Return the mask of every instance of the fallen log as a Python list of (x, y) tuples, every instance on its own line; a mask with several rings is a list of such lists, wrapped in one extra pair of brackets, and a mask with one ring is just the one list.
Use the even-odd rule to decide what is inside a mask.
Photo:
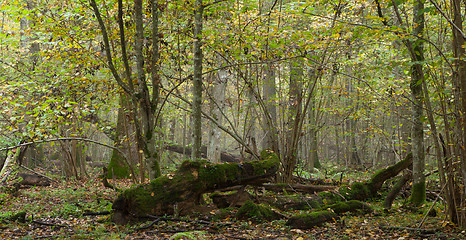
[(386, 209), (390, 209), (392, 204), (396, 197), (398, 195), (405, 184), (412, 179), (412, 173), (410, 172), (408, 172), (400, 178), (387, 195), (384, 201), (384, 208)]
[(396, 176), (402, 171), (407, 168), (412, 166), (413, 162), (413, 158), (412, 153), (408, 153), (406, 157), (401, 161), (391, 166), (381, 170), (377, 171), (372, 177), (366, 184), (371, 192), (372, 195), (375, 195), (380, 189), (385, 181)]
[(402, 171), (412, 165), (413, 158), (410, 152), (403, 160), (393, 165), (378, 171), (372, 176), (370, 180), (363, 182), (356, 182), (349, 186), (344, 186), (339, 189), (339, 193), (343, 196), (348, 200), (363, 200), (371, 198), (376, 196), (378, 191), (380, 190), (385, 181), (397, 175)]
[(114, 210), (113, 221), (118, 224), (125, 224), (130, 220), (145, 217), (149, 215), (159, 216), (176, 214), (185, 215), (197, 210), (202, 200), (202, 194), (217, 189), (238, 185), (259, 185), (270, 180), (275, 174), (279, 165), (278, 157), (274, 154), (268, 154), (263, 157), (264, 160), (239, 163), (230, 163), (216, 164), (210, 163), (204, 160), (196, 161), (185, 161), (174, 174), (162, 176), (146, 184), (139, 185), (125, 191), (115, 200), (112, 207)]
[(305, 214), (297, 215), (292, 217), (287, 221), (286, 225), (290, 226), (293, 228), (308, 229), (312, 228), (316, 226), (320, 226), (326, 222), (335, 221), (339, 218), (339, 214), (350, 212), (354, 214), (364, 214), (372, 212), (372, 208), (368, 205), (366, 203), (355, 200), (344, 202), (339, 202), (335, 204), (323, 206), (319, 211), (317, 211)]
[(334, 190), (337, 187), (333, 186), (312, 185), (296, 184), (272, 184), (269, 183), (261, 185), (267, 190), (279, 192), (284, 191), (291, 193), (297, 192), (312, 193), (316, 193), (324, 191)]
[(19, 173), (18, 176), (19, 177), (23, 179), (19, 182), (20, 185), (37, 186), (48, 186), (50, 185), (50, 181), (46, 178), (39, 175), (33, 174), (31, 174)]

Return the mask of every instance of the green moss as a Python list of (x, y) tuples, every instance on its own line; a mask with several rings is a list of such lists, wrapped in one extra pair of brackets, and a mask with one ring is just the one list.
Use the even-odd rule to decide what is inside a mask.
[(222, 183), (235, 180), (240, 173), (241, 169), (239, 168), (238, 164), (226, 163), (221, 164), (211, 164), (207, 165), (199, 170), (199, 179), (205, 183), (205, 188), (212, 188), (215, 184)]
[(169, 193), (163, 190), (164, 188), (170, 180), (167, 176), (162, 176), (152, 181), (148, 184), (138, 185), (127, 190), (122, 193), (124, 198), (130, 200), (132, 205), (137, 205), (138, 207), (136, 208), (139, 212), (136, 214), (145, 215), (154, 211), (152, 208), (154, 202), (160, 201), (168, 203), (175, 202), (179, 199), (180, 196), (172, 193), (172, 192)]
[(425, 203), (426, 199), (426, 187), (425, 182), (421, 182), (423, 183), (419, 183), (413, 184), (411, 192), (411, 197), (410, 195), (409, 201), (413, 204), (418, 207)]
[(170, 237), (170, 240), (199, 240), (208, 239), (207, 234), (205, 231), (191, 231), (189, 232), (180, 232), (175, 234)]
[(352, 200), (344, 202), (340, 202), (330, 205), (323, 207), (332, 209), (335, 213), (339, 214), (347, 212), (360, 213), (368, 213), (372, 211), (371, 207), (368, 205), (360, 201), (356, 200)]
[(280, 161), (277, 154), (269, 150), (264, 150), (260, 153), (262, 161), (254, 161), (250, 162), (254, 169), (255, 176), (256, 175), (264, 175), (270, 172), (267, 171), (279, 169), (278, 168)]
[(251, 201), (246, 201), (244, 205), (239, 209), (236, 215), (237, 219), (246, 219), (251, 220), (256, 222), (269, 221), (273, 220), (278, 219), (278, 217), (276, 213), (271, 210), (271, 209), (263, 205), (257, 204)]
[(394, 177), (396, 174), (391, 175), (393, 174), (391, 173), (397, 173), (403, 169), (409, 166), (412, 161), (412, 154), (411, 152), (407, 154), (407, 155), (403, 160), (398, 162), (394, 165), (379, 170), (374, 174), (373, 174), (371, 178), (366, 184), (373, 195), (377, 194), (376, 193), (380, 188), (384, 182), (383, 180), (389, 177)]
[(260, 154), (261, 159), (263, 159), (263, 160), (268, 158), (274, 155), (276, 156), (276, 155), (273, 151), (268, 149), (265, 149), (261, 151)]
[(336, 220), (338, 218), (337, 214), (331, 211), (325, 210), (321, 210), (323, 211), (317, 211), (305, 214), (302, 214), (291, 217), (287, 222), (286, 225), (297, 228), (306, 229), (308, 229), (317, 226), (321, 226), (323, 223)]
[(115, 178), (120, 179), (125, 179), (130, 177), (130, 173), (124, 159), (117, 151), (113, 151), (113, 153), (108, 166), (107, 169), (108, 169), (108, 173), (106, 177), (109, 179)]
[(372, 195), (367, 185), (364, 184), (359, 182), (355, 182), (350, 186), (352, 187), (344, 186), (339, 189), (339, 193), (349, 200), (363, 200), (368, 198)]
[(345, 200), (340, 196), (339, 195), (332, 192), (321, 192), (317, 194), (317, 195), (322, 198), (322, 202), (325, 204), (331, 204)]

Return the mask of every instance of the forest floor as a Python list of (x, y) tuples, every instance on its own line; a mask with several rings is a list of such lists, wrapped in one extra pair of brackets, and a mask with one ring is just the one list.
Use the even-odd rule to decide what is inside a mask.
[[(466, 231), (456, 228), (446, 220), (442, 207), (438, 202), (434, 207), (438, 212), (436, 217), (428, 217), (423, 222), (424, 214), (411, 212), (402, 207), (403, 199), (397, 199), (392, 209), (388, 213), (381, 208), (381, 202), (368, 202), (375, 209), (374, 213), (361, 216), (345, 215), (338, 220), (309, 230), (291, 229), (285, 225), (286, 220), (280, 220), (258, 224), (247, 221), (238, 221), (232, 216), (226, 216), (218, 221), (207, 217), (176, 218), (168, 216), (156, 220), (152, 219), (123, 226), (119, 226), (112, 223), (109, 215), (85, 215), (91, 213), (111, 211), (111, 205), (118, 193), (102, 186), (101, 182), (97, 180), (85, 181), (60, 181), (46, 187), (33, 187), (20, 189), (16, 196), (9, 194), (0, 193), (0, 239), (179, 239), (466, 239)], [(26, 212), (25, 222), (11, 221), (11, 216), (22, 211)], [(131, 183), (127, 180), (118, 180), (115, 185), (122, 189), (130, 187)], [(433, 203), (425, 205), (427, 209)]]

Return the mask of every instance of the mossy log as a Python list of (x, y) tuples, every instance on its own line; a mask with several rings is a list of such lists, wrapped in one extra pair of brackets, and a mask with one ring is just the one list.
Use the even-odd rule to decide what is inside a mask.
[(348, 212), (360, 214), (372, 213), (372, 208), (367, 204), (363, 202), (356, 200), (351, 200), (349, 201), (339, 202), (337, 203), (325, 206), (322, 208), (328, 209), (332, 209), (334, 213), (340, 214)]
[(396, 176), (402, 171), (407, 168), (412, 166), (413, 162), (413, 158), (412, 153), (409, 153), (403, 160), (391, 166), (381, 170), (377, 171), (372, 177), (366, 184), (368, 187), (372, 195), (375, 195), (377, 192), (382, 186), (385, 181)]
[(317, 211), (309, 213), (297, 215), (290, 218), (288, 220), (285, 224), (293, 228), (306, 229), (310, 229), (316, 226), (321, 226), (323, 223), (332, 221), (336, 221), (338, 218), (337, 214), (331, 211), (327, 210), (323, 210), (321, 211)]
[(338, 215), (343, 213), (350, 212), (354, 214), (364, 214), (372, 212), (372, 208), (370, 206), (363, 202), (355, 200), (350, 200), (352, 201), (340, 202), (331, 205), (327, 205), (323, 206), (320, 210), (305, 214), (297, 215), (292, 217), (287, 221), (286, 225), (290, 226), (293, 228), (308, 229), (312, 228), (316, 226), (320, 226), (326, 222), (335, 221), (339, 218)]
[(365, 182), (356, 182), (349, 186), (344, 186), (339, 189), (339, 193), (343, 196), (348, 200), (363, 200), (371, 198), (376, 196), (378, 191), (380, 190), (385, 181), (396, 176), (402, 171), (412, 165), (413, 158), (410, 152), (403, 160), (393, 165), (378, 171), (371, 177), (371, 179)]
[(396, 197), (400, 192), (403, 187), (408, 181), (412, 179), (412, 173), (410, 172), (408, 172), (400, 178), (387, 195), (384, 201), (384, 208), (386, 209), (390, 209), (392, 204)]
[(281, 215), (273, 211), (270, 207), (260, 204), (255, 204), (254, 202), (250, 201), (246, 201), (243, 205), (238, 211), (236, 215), (236, 218), (242, 220), (250, 220), (256, 222), (270, 221), (280, 219)]
[(307, 196), (298, 195), (296, 196), (265, 196), (260, 198), (260, 201), (268, 204), (274, 207), (283, 211), (296, 210), (314, 210), (319, 209), (326, 205), (344, 201), (344, 198), (333, 192), (320, 192), (320, 193)]
[(159, 177), (149, 183), (136, 186), (123, 192), (113, 203), (114, 215), (114, 221), (117, 223), (125, 223), (132, 218), (145, 217), (149, 215), (167, 215), (175, 214), (185, 215), (195, 211), (201, 202), (203, 193), (214, 191), (214, 190), (236, 185), (246, 185), (261, 184), (266, 181), (271, 177), (275, 175), (279, 165), (279, 159), (272, 154), (260, 161), (253, 161), (241, 163), (232, 163), (214, 164), (203, 160), (197, 161), (185, 161), (174, 174)]

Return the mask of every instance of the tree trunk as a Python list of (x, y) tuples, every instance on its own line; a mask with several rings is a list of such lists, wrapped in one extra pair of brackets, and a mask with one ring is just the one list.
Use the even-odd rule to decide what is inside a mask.
[[(457, 194), (457, 206), (452, 206), (453, 202), (450, 204), (449, 208), (453, 208), (455, 210), (450, 215), (450, 219), (454, 222), (459, 224), (463, 227), (466, 227), (466, 193), (466, 151), (464, 146), (466, 145), (466, 113), (465, 115), (466, 107), (466, 61), (463, 59), (465, 54), (464, 43), (465, 45), (464, 33), (462, 23), (464, 14), (461, 11), (461, 0), (452, 0), (453, 15), (453, 20), (454, 26), (452, 26), (453, 38), (453, 52), (455, 59), (455, 71), (453, 74), (453, 81), (459, 84), (461, 93), (461, 118), (462, 136), (463, 140), (461, 149), (462, 153), (460, 156), (461, 166), (457, 172), (462, 176), (462, 180), (457, 180), (454, 188), (463, 188), (458, 192), (462, 192), (462, 194)], [(450, 191), (446, 194), (451, 194), (451, 197), (454, 197), (453, 191), (458, 191), (452, 188), (446, 188)]]
[(195, 0), (194, 7), (195, 11), (194, 24), (194, 45), (193, 49), (194, 59), (193, 87), (193, 93), (192, 116), (193, 121), (192, 140), (192, 159), (201, 159), (202, 134), (202, 121), (201, 117), (202, 95), (202, 63), (203, 59), (202, 52), (202, 39), (203, 9), (203, 5), (202, 0)]
[[(314, 168), (322, 168), (319, 160), (318, 149), (318, 134), (317, 123), (318, 125), (316, 106), (316, 99), (314, 91), (313, 91), (308, 94), (312, 94), (307, 112), (308, 112), (309, 124), (309, 132), (308, 130), (309, 138), (309, 147), (308, 151), (309, 151), (308, 167), (309, 171), (313, 171)], [(316, 85), (318, 79), (315, 71), (310, 71), (309, 77), (315, 81), (312, 85)], [(330, 82), (329, 86), (333, 86), (333, 82), (336, 74), (332, 71)], [(337, 142), (337, 151), (339, 150)], [(307, 113), (302, 113), (305, 114)], [(338, 152), (337, 155), (338, 157)]]
[(282, 163), (284, 169), (281, 173), (280, 182), (290, 182), (296, 165), (298, 152), (297, 153), (300, 136), (300, 122), (302, 117), (302, 91), (301, 86), (303, 83), (303, 59), (295, 59), (294, 61), (290, 61), (290, 77), (289, 82), (290, 88), (289, 93), (288, 118), (286, 126), (286, 130), (284, 156)]
[[(118, 148), (125, 153), (128, 158), (127, 160), (117, 151), (113, 149), (111, 158), (107, 168), (108, 172), (107, 178), (130, 178), (132, 172), (134, 172), (134, 167), (139, 163), (138, 152), (138, 146), (135, 134), (134, 124), (132, 124), (131, 117), (128, 111), (131, 111), (130, 101), (127, 97), (125, 93), (120, 93), (119, 106), (117, 117), (117, 122), (115, 134), (114, 139), (114, 146)], [(136, 176), (132, 175), (134, 180)], [(128, 167), (128, 161), (130, 164)]]
[(90, 0), (90, 4), (98, 21), (102, 34), (105, 51), (108, 67), (118, 85), (130, 96), (132, 103), (132, 107), (131, 112), (138, 118), (134, 118), (135, 129), (138, 145), (144, 154), (145, 159), (151, 171), (150, 177), (157, 177), (161, 175), (160, 166), (157, 148), (156, 134), (157, 110), (158, 110), (160, 78), (159, 77), (159, 36), (158, 27), (159, 21), (158, 17), (160, 12), (158, 1), (152, 1), (152, 58), (149, 62), (148, 66), (151, 70), (152, 90), (152, 95), (149, 91), (149, 88), (146, 81), (146, 73), (144, 67), (145, 62), (144, 51), (144, 42), (146, 38), (144, 34), (143, 11), (143, 0), (134, 0), (134, 13), (133, 15), (136, 28), (136, 35), (134, 39), (134, 55), (136, 60), (137, 84), (137, 90), (133, 82), (129, 60), (126, 50), (125, 25), (123, 19), (123, 0), (118, 0), (118, 22), (122, 61), (124, 66), (124, 78), (121, 77), (113, 62), (112, 51), (108, 34), (105, 24), (95, 0)]
[(278, 142), (277, 123), (277, 114), (275, 98), (276, 98), (275, 72), (273, 64), (274, 63), (268, 62), (264, 70), (263, 89), (263, 97), (265, 104), (264, 114), (263, 119), (263, 125), (264, 135), (262, 145), (262, 149), (269, 149), (277, 153), (279, 152)]
[[(211, 101), (211, 109), (210, 113), (212, 117), (216, 120), (218, 124), (222, 125), (223, 114), (222, 112), (224, 108), (225, 96), (226, 83), (228, 82), (228, 72), (224, 69), (220, 69), (217, 74), (213, 78), (213, 83)], [(214, 162), (218, 163), (220, 161), (221, 145), (221, 140), (222, 132), (220, 128), (215, 123), (211, 122), (210, 123), (209, 142), (209, 146), (207, 150), (207, 158)], [(223, 63), (223, 59), (220, 55), (217, 58), (220, 63)], [(222, 66), (226, 64), (221, 64)]]
[[(412, 100), (413, 116), (412, 114), (413, 128), (412, 142), (413, 152), (413, 184), (410, 201), (417, 206), (423, 204), (426, 198), (425, 179), (424, 171), (425, 167), (423, 116), (423, 96), (422, 83), (424, 80), (423, 65), (424, 57), (423, 42), (420, 38), (415, 41), (410, 43), (410, 50), (413, 63), (411, 67), (411, 81), (410, 85), (412, 96)], [(424, 29), (424, 0), (415, 0), (413, 12), (414, 16), (413, 20), (415, 27), (413, 33), (414, 36), (419, 36), (423, 35)]]

